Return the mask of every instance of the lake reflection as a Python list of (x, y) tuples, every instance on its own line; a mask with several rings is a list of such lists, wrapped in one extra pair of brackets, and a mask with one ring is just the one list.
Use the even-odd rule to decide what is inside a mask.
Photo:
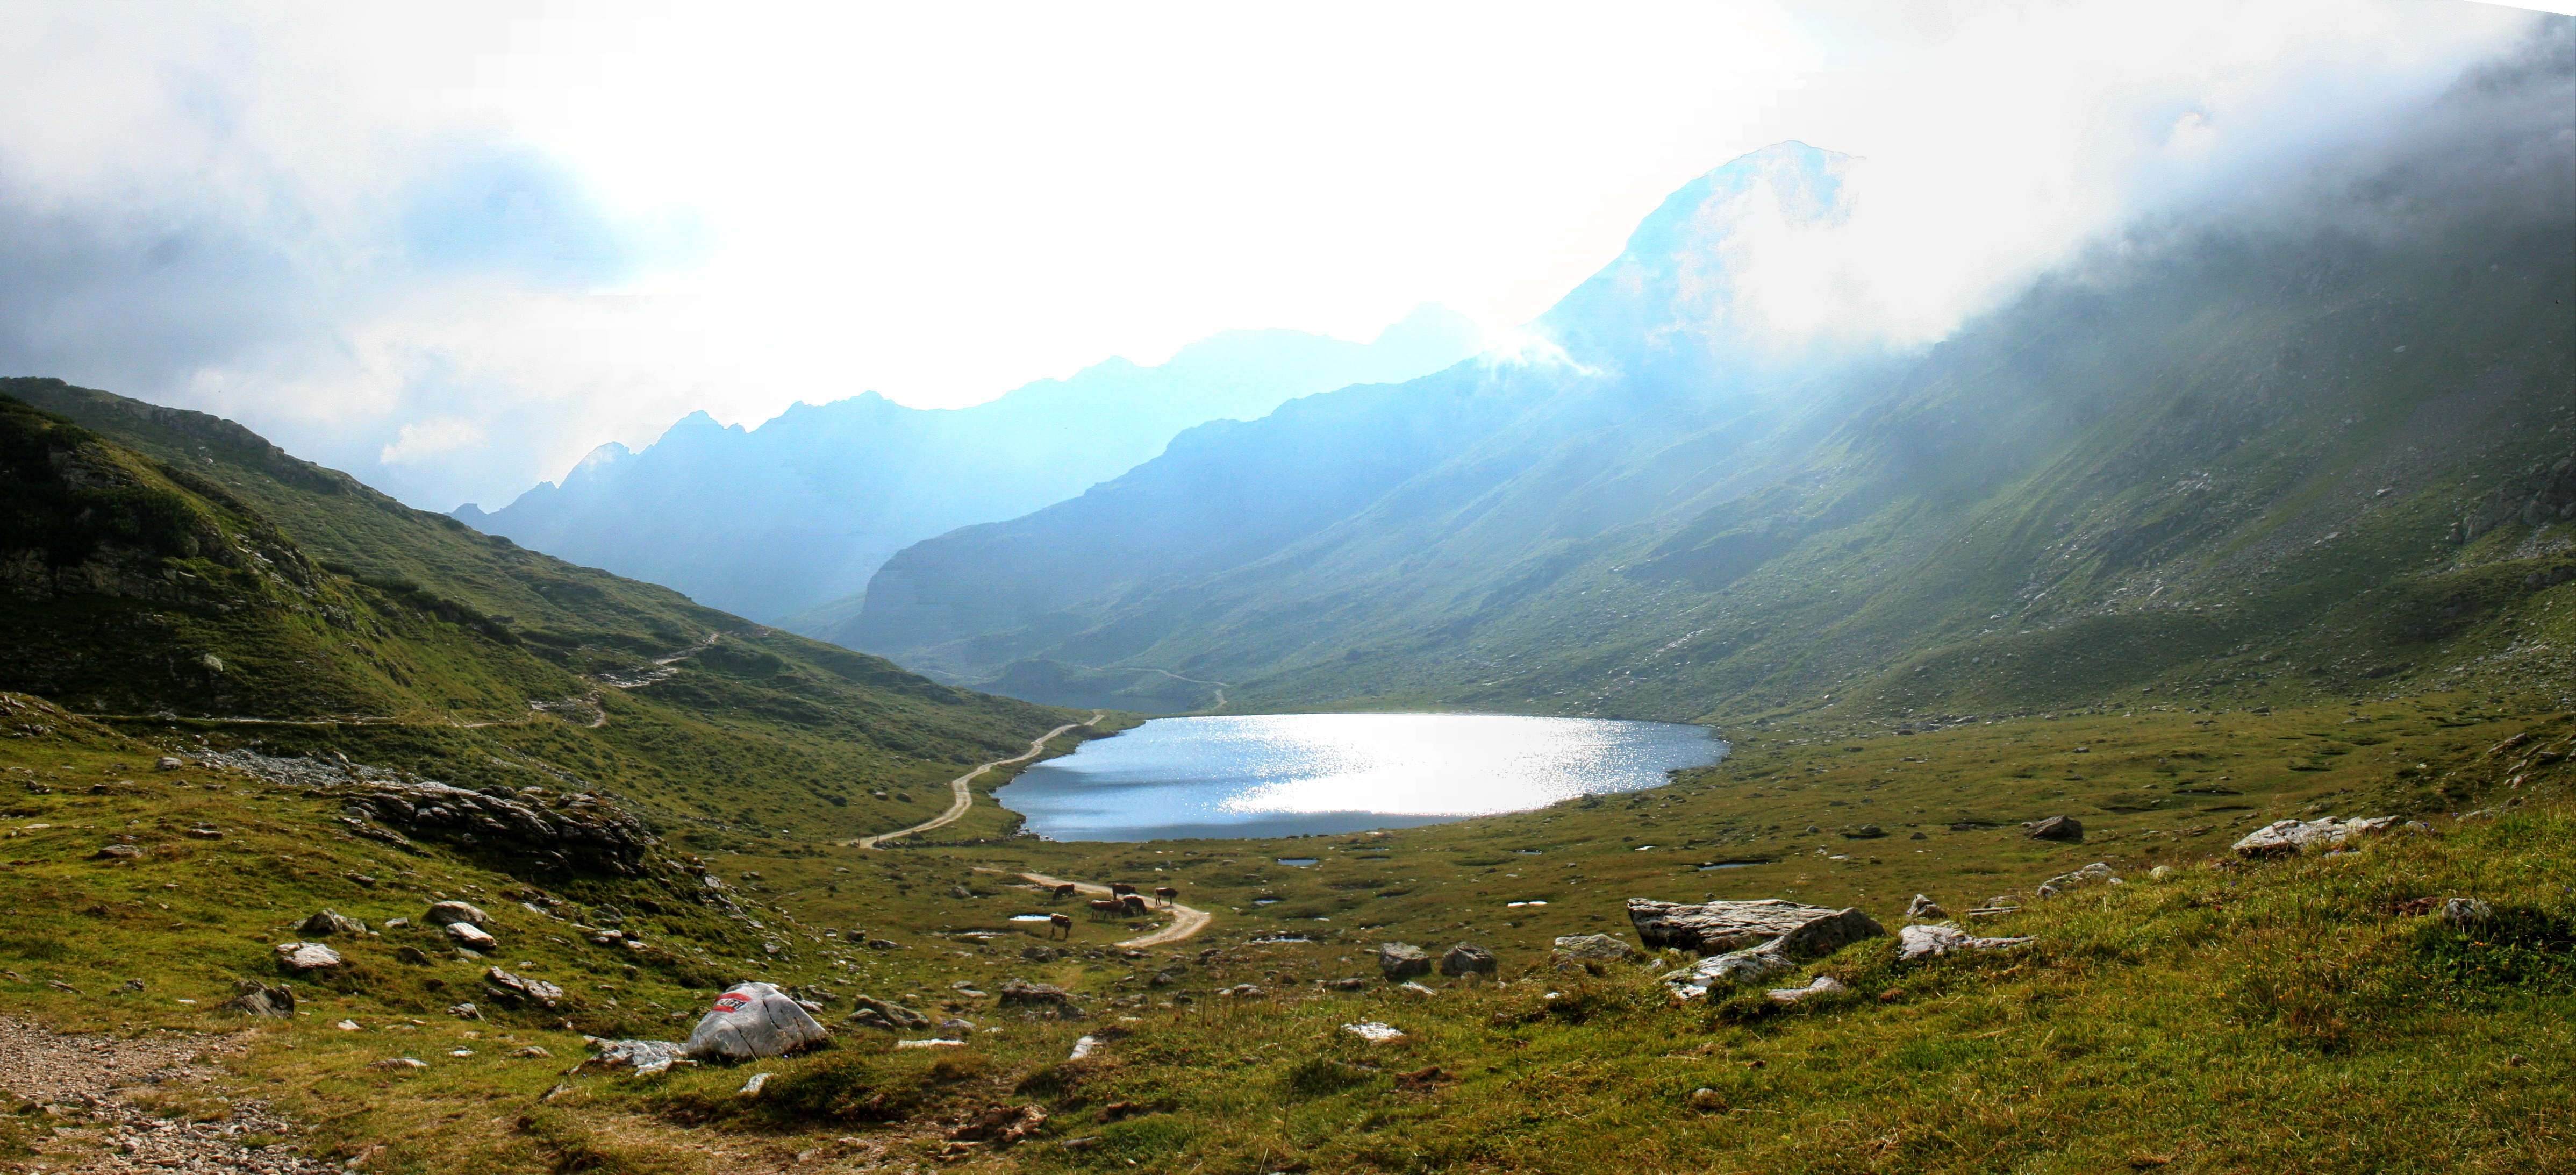
[(995, 794), (1004, 806), (1027, 815), (1030, 830), (1057, 840), (1132, 840), (1187, 837), (1257, 837), (1418, 825), (1484, 814), (1531, 809), (1583, 794), (1622, 791), (1659, 785), (1671, 769), (1708, 764), (1724, 756), (1727, 746), (1704, 727), (1653, 722), (1484, 715), (1311, 714), (1164, 718), (1031, 768)]

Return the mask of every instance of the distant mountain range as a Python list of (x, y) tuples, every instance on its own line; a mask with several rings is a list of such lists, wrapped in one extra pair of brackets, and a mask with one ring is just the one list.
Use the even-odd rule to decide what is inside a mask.
[(2473, 80), (2347, 175), (2291, 164), (2234, 207), (2142, 225), (1924, 352), (1784, 352), (1737, 312), (1725, 267), (1749, 214), (1815, 227), (1840, 214), (1847, 160), (1797, 143), (1761, 150), (1701, 177), (1644, 220), (1620, 256), (1535, 325), (1562, 352), (1468, 362), (1412, 381), (1302, 398), (1257, 421), (1201, 425), (1134, 470), (1045, 510), (924, 540), (885, 562), (856, 616), (820, 635), (942, 677), (1053, 703), (1268, 710), (1367, 704), (1695, 719), (1834, 709), (1921, 715), (2026, 707), (2251, 704), (2261, 699), (2460, 687), (2552, 655), (2514, 637), (2517, 602), (2576, 572), (2576, 163), (2567, 127), (2571, 70), (2556, 58)]
[(857, 610), (856, 596), (885, 557), (906, 545), (965, 525), (1011, 518), (1075, 494), (1156, 455), (1177, 432), (1213, 419), (1256, 419), (1289, 399), (1352, 385), (1404, 380), (1449, 366), (1478, 349), (1482, 333), (1454, 311), (1426, 304), (1366, 344), (1289, 330), (1227, 331), (1187, 346), (1157, 367), (1112, 358), (1063, 380), (1039, 380), (984, 404), (957, 410), (914, 410), (872, 393), (819, 406), (801, 403), (755, 429), (722, 426), (703, 413), (688, 416), (640, 453), (612, 443), (592, 453), (559, 484), (543, 483), (496, 512), (469, 504), (453, 512), (462, 522), (569, 560), (675, 588), (702, 603), (809, 633), (829, 630)]

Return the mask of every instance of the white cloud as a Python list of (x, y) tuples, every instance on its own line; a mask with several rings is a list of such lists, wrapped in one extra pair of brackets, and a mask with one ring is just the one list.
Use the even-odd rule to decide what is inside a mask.
[(1892, 337), (1925, 337), (2118, 218), (2224, 189), (2281, 145), (2318, 140), (2439, 83), (2522, 25), (2509, 10), (2447, 3), (1706, 4), (989, 5), (192, 4), (0, 6), (0, 365), (224, 413), (424, 506), (501, 501), (608, 440), (641, 443), (695, 408), (735, 423), (872, 389), (921, 406), (963, 404), (1118, 353), (1145, 362), (1222, 327), (1290, 326), (1364, 339), (1423, 300), (1446, 303), (1508, 332), (1611, 257), (1638, 216), (1693, 175), (1745, 151), (1791, 137), (1860, 157), (1852, 216), (1833, 236), (1776, 224), (1746, 260), (1782, 330), (1866, 321)]

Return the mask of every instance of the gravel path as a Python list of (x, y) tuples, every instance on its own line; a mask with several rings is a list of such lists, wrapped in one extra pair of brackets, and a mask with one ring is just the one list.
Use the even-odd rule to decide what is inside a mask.
[[(1147, 935), (1111, 944), (1117, 948), (1138, 949), (1181, 941), (1197, 935), (1213, 921), (1210, 912), (1174, 903), (1161, 908), (1174, 915), (1174, 923)], [(1109, 886), (1073, 882), (1043, 874), (1023, 872), (1020, 876), (1038, 885), (1051, 888), (1068, 884), (1074, 885), (1077, 892), (1104, 898), (1114, 894)]]
[(952, 804), (943, 814), (928, 821), (891, 832), (863, 837), (844, 843), (865, 849), (877, 849), (881, 842), (944, 826), (958, 819), (971, 807), (973, 795), (970, 785), (972, 780), (995, 768), (1023, 762), (1042, 754), (1048, 741), (1076, 727), (1094, 725), (1105, 718), (1106, 711), (1096, 711), (1087, 721), (1058, 727), (1032, 741), (1028, 751), (1010, 758), (988, 762), (951, 781)]
[(283, 1153), (283, 1148), (252, 1149), (241, 1142), (256, 1135), (267, 1141), (291, 1139), (295, 1127), (269, 1113), (264, 1102), (236, 1100), (225, 1119), (209, 1123), (163, 1117), (130, 1103), (123, 1092), (134, 1087), (209, 1081), (220, 1072), (208, 1060), (243, 1047), (235, 1038), (200, 1034), (158, 1034), (137, 1038), (59, 1034), (30, 1023), (0, 1016), (0, 1086), (18, 1103), (42, 1107), (32, 1117), (44, 1135), (32, 1143), (45, 1157), (20, 1169), (104, 1173), (235, 1172), (262, 1175), (323, 1175), (343, 1168)]

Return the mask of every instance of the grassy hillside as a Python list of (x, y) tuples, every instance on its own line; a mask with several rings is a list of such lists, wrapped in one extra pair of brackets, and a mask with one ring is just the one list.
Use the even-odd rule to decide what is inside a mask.
[[(304, 1128), (264, 1143), (380, 1171), (745, 1172), (956, 1164), (985, 1171), (1877, 1170), (2541, 1171), (2576, 1159), (2561, 1128), (2576, 978), (2567, 755), (2576, 720), (2529, 697), (2420, 697), (2399, 705), (2236, 716), (2054, 716), (1899, 734), (1791, 724), (1753, 737), (1737, 758), (1653, 793), (1373, 836), (1103, 846), (1007, 841), (872, 853), (806, 841), (755, 852), (653, 850), (633, 877), (540, 877), (442, 841), (400, 848), (349, 834), (333, 795), (199, 762), (152, 770), (185, 737), (123, 734), (22, 695), (3, 695), (0, 775), (12, 780), (0, 1010), (64, 1027), (141, 1034), (242, 1028), (214, 1008), (241, 978), (277, 981), (270, 943), (310, 938), (293, 924), (326, 905), (380, 930), (329, 939), (351, 962), (335, 976), (294, 978), (304, 1014), (257, 1028), (219, 1080), (141, 1094), (170, 1112), (221, 1122), (232, 1099), (262, 1097)], [(1900, 965), (1887, 939), (1864, 941), (1778, 982), (1834, 975), (1851, 993), (1782, 1007), (1754, 994), (1674, 1005), (1653, 978), (1682, 956), (1568, 974), (1548, 966), (1549, 935), (1624, 930), (1624, 899), (1779, 896), (1860, 907), (1893, 927), (1915, 891), (1960, 907), (2020, 893), (2026, 909), (1977, 925), (2038, 940), (2014, 951)], [(681, 1037), (717, 986), (752, 976), (793, 985), (837, 1022), (859, 993), (974, 1022), (960, 1049), (895, 1050), (896, 1034), (849, 1026), (813, 1056), (639, 1078), (576, 1070), (583, 1034)], [(1023, 958), (1045, 935), (1008, 918), (1054, 908), (1015, 870), (1172, 884), (1218, 918), (1198, 939), (1138, 953), (1110, 946), (1136, 929), (1081, 919), (1062, 959)], [(2500, 811), (2343, 855), (2243, 864), (2214, 859), (2240, 830), (2279, 815), (2476, 804)], [(1506, 983), (1395, 991), (1375, 978), (1366, 949), (1384, 939), (1494, 946)], [(504, 946), (489, 959), (462, 959), (437, 934), (382, 925), (446, 896), (482, 905)], [(13, 1119), (0, 1143), (52, 1165), (107, 1144), (72, 1115)], [(1028, 1104), (1051, 1115), (1034, 1140), (1000, 1153), (950, 1136), (985, 1109)], [(1038, 1021), (995, 1006), (996, 985), (1012, 977), (1065, 984), (1092, 1017)], [(2477, 896), (2504, 914), (2492, 933), (2450, 933), (2419, 899)], [(492, 1000), (482, 975), (492, 965), (566, 989), (554, 1008)], [(2087, 821), (2088, 844), (2035, 843), (1991, 824), (2066, 811)], [(2101, 859), (2129, 882), (2033, 898), (2038, 880)], [(590, 932), (613, 904), (645, 948), (594, 946)], [(1403, 1041), (1369, 1046), (1339, 1026), (1369, 1020), (1396, 1026)], [(1854, 842), (1833, 831), (1864, 820), (1891, 834)], [(1103, 1042), (1087, 1061), (1065, 1059), (1084, 1034)], [(1362, 976), (1358, 993), (1317, 983)]]
[(678, 831), (713, 839), (790, 831), (817, 837), (860, 835), (915, 823), (946, 806), (945, 780), (976, 763), (1013, 755), (1037, 733), (1086, 716), (939, 685), (884, 662), (696, 606), (673, 592), (563, 563), (394, 502), (344, 476), (292, 458), (232, 423), (43, 380), (6, 383), (35, 401), (0, 397), (13, 499), (28, 503), (3, 543), (10, 577), (0, 601), (0, 682), (139, 729), (182, 735), (211, 748), (255, 747), (287, 757), (329, 751), (469, 787), (577, 784), (611, 790)]

